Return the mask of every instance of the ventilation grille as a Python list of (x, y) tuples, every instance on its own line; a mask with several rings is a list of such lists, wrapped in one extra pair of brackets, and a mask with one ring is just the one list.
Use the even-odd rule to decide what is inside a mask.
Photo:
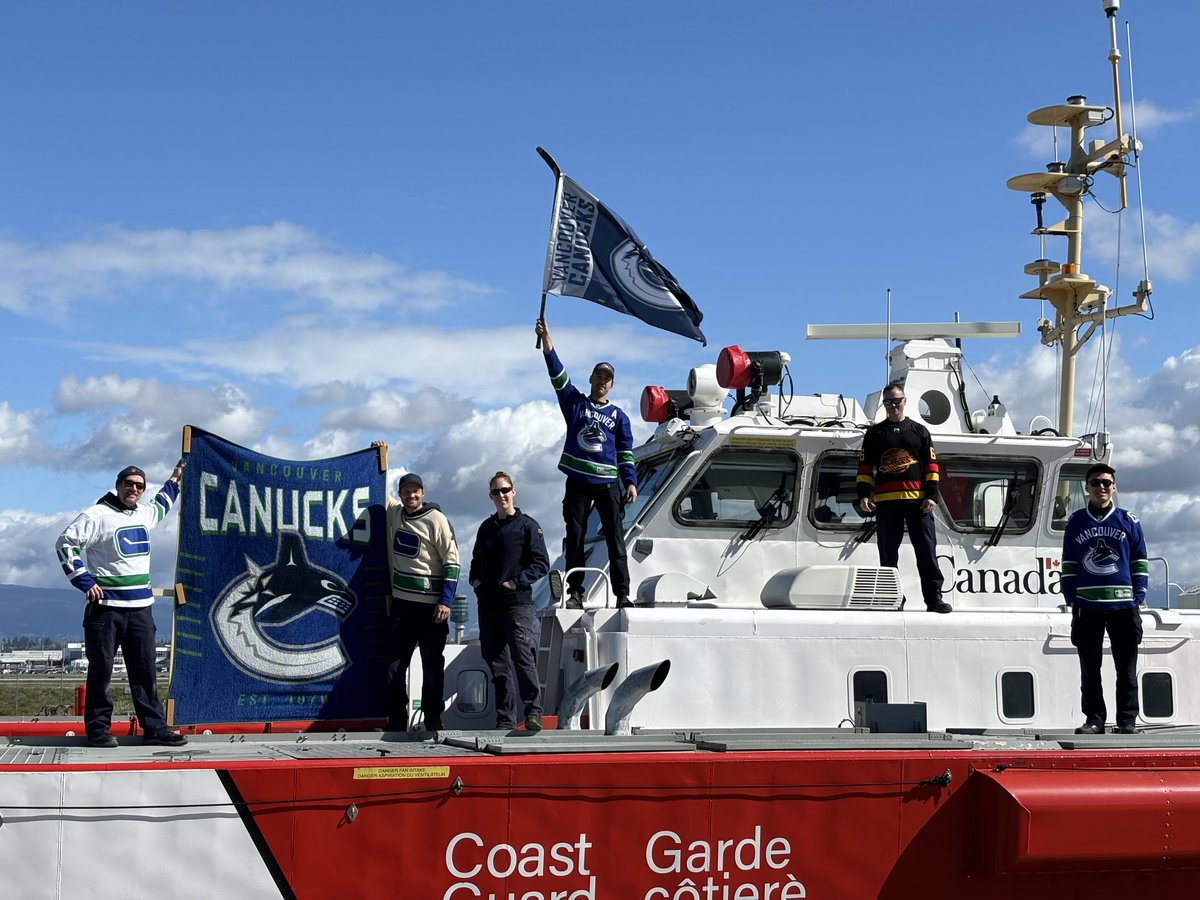
[(854, 574), (849, 604), (849, 608), (870, 609), (895, 609), (900, 607), (902, 596), (898, 570), (891, 568), (857, 567)]

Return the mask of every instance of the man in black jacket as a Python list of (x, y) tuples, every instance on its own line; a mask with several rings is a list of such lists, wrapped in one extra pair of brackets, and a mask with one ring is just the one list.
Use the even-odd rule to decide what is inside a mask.
[(512, 478), (501, 470), (489, 481), (489, 493), (497, 511), (480, 525), (475, 542), (468, 577), (478, 600), (481, 653), (491, 672), (495, 692), (498, 728), (513, 729), (516, 721), (516, 702), (511, 682), (514, 670), (521, 700), (524, 704), (524, 722), (527, 732), (541, 731), (541, 692), (537, 674), (532, 585), (547, 574), (550, 563), (540, 524), (515, 506), (516, 492)]

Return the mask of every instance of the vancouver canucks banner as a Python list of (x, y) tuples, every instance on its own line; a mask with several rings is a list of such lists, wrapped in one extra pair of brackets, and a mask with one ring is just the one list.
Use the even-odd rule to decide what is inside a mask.
[(655, 260), (631, 228), (614, 212), (567, 176), (557, 173), (557, 189), (543, 284), (543, 292), (584, 298), (637, 318), (653, 326), (697, 340), (706, 346), (706, 340), (699, 327), (703, 314), (666, 268)]
[(188, 425), (184, 439), (186, 464), (182, 486), (177, 582), (182, 586), (184, 603), (176, 608), (174, 664), (170, 693), (175, 724), (383, 717), (385, 597), (388, 592), (384, 515), (386, 477), (377, 448), (317, 461), (276, 459), (236, 445)]

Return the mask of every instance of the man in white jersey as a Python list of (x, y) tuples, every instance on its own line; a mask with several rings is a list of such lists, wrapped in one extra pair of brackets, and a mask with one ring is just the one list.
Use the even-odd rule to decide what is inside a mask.
[(77, 516), (61, 534), (56, 544), (59, 562), (70, 581), (87, 599), (83, 622), (86, 655), (89, 663), (85, 704), (85, 727), (90, 747), (115, 748), (118, 744), (110, 730), (113, 703), (108, 689), (117, 647), (121, 649), (127, 668), (130, 691), (146, 744), (178, 747), (186, 743), (186, 737), (168, 728), (157, 692), (155, 658), (155, 626), (152, 614), (153, 595), (150, 582), (150, 551), (149, 532), (163, 520), (178, 496), (184, 463), (181, 459), (170, 477), (151, 502), (139, 502), (147, 487), (144, 470), (130, 465), (117, 474), (115, 488)]

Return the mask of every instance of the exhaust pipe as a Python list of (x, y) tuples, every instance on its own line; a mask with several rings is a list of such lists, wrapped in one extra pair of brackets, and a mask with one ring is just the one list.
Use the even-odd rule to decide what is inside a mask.
[(579, 676), (566, 690), (563, 699), (559, 702), (558, 725), (559, 730), (581, 730), (581, 715), (588, 701), (595, 693), (608, 687), (615, 678), (619, 667), (619, 663), (613, 663), (609, 666), (593, 669)]
[(648, 693), (658, 689), (666, 679), (671, 665), (669, 659), (632, 672), (616, 689), (607, 711), (605, 723), (605, 735), (631, 735), (629, 719), (634, 707)]

